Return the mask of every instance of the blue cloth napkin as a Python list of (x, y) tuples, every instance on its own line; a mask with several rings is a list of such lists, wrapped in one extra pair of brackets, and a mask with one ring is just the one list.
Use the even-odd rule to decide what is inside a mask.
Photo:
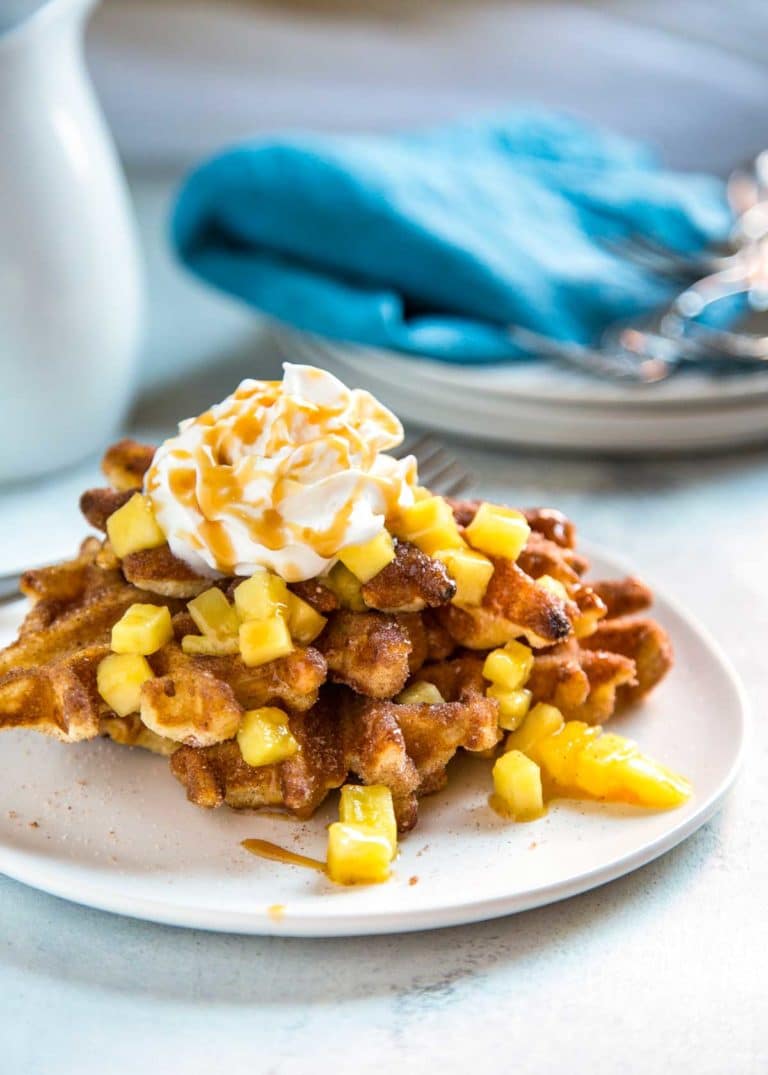
[(731, 220), (721, 180), (661, 170), (646, 147), (562, 115), (526, 111), (421, 133), (392, 136), (309, 136), (253, 141), (228, 150), (200, 166), (184, 183), (173, 214), (172, 233), (179, 256), (197, 275), (279, 320), (322, 335), (465, 363), (520, 357), (503, 328), (512, 323), (562, 339), (593, 343), (609, 323), (647, 312), (672, 296), (673, 286), (618, 255), (612, 247), (620, 238), (638, 233), (680, 251), (694, 251), (726, 234)]

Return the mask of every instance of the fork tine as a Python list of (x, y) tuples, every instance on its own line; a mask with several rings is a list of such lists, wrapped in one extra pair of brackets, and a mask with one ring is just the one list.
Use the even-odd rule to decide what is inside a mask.
[(472, 476), (468, 474), (464, 474), (444, 487), (439, 491), (445, 496), (458, 497), (470, 491), (473, 484), (473, 480)]
[(420, 467), (425, 467), (429, 464), (444, 451), (442, 445), (429, 435), (424, 435), (416, 440), (410, 448), (410, 452), (416, 456), (419, 462)]
[(442, 448), (435, 449), (427, 456), (421, 455), (417, 457), (419, 461), (420, 470), (423, 476), (432, 479), (437, 477), (444, 469), (452, 464), (453, 460)]
[(436, 493), (444, 495), (457, 496), (471, 487), (473, 483), (473, 475), (433, 436), (427, 433), (406, 438), (398, 454), (402, 459), (402, 455), (413, 454), (417, 459), (420, 481), (427, 487)]
[(421, 473), (421, 478), (431, 486), (444, 486), (457, 480), (466, 478), (466, 472), (457, 461), (449, 458), (446, 456), (441, 459), (442, 464), (437, 469), (425, 468)]

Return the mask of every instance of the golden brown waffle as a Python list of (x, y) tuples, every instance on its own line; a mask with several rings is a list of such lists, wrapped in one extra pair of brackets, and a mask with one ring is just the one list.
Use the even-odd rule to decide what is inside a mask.
[(460, 748), (475, 752), (493, 748), (500, 739), (496, 704), (483, 693), (468, 688), (455, 701), (433, 704), (400, 704), (393, 702), (374, 702), (347, 694), (340, 701), (346, 764), (363, 783), (383, 783), (391, 788), (399, 827), (403, 830), (411, 829), (417, 820), (417, 797), (441, 790), (447, 781), (446, 766)]
[(156, 734), (146, 727), (137, 713), (123, 718), (111, 714), (101, 718), (99, 726), (100, 734), (111, 739), (116, 743), (127, 746), (137, 746), (157, 754), (168, 756), (180, 748), (180, 744), (172, 740)]
[(123, 491), (136, 489), (141, 487), (144, 475), (151, 464), (155, 451), (155, 446), (142, 444), (130, 439), (124, 439), (109, 447), (102, 460), (102, 470), (109, 484), (114, 490)]
[(185, 599), (192, 598), (212, 585), (210, 579), (203, 578), (190, 569), (188, 565), (173, 555), (167, 545), (132, 553), (121, 560), (122, 571), (126, 579), (140, 589), (164, 596)]
[(431, 558), (409, 542), (396, 542), (395, 559), (372, 579), (362, 587), (362, 597), (370, 608), (386, 612), (418, 612), (428, 608), (437, 608), (450, 602), (456, 591), (455, 584), (440, 561)]
[(649, 618), (622, 617), (603, 621), (594, 634), (583, 640), (583, 646), (597, 655), (605, 653), (622, 656), (633, 663), (635, 668), (635, 680), (622, 685), (619, 694), (621, 701), (628, 704), (640, 700), (662, 680), (672, 666), (673, 658), (669, 638), (659, 624)]
[(290, 715), (290, 729), (300, 746), (299, 752), (280, 764), (252, 767), (244, 763), (236, 740), (201, 749), (182, 747), (171, 756), (171, 771), (185, 788), (190, 801), (204, 807), (215, 807), (225, 803), (233, 808), (281, 807), (301, 817), (309, 817), (332, 789), (344, 783), (347, 775), (340, 742), (338, 717), (327, 704), (319, 704), (305, 715)]
[(527, 685), (532, 692), (534, 702), (545, 702), (556, 706), (567, 720), (580, 720), (590, 724), (601, 724), (611, 717), (616, 708), (616, 693), (620, 687), (635, 683), (635, 669), (633, 661), (617, 653), (584, 649), (574, 640), (555, 648), (551, 652), (535, 656), (533, 669)]
[[(527, 640), (535, 655), (528, 685), (534, 700), (554, 703), (567, 718), (603, 723), (619, 707), (642, 698), (671, 667), (671, 649), (662, 628), (645, 615), (652, 594), (637, 578), (585, 583), (587, 562), (575, 549), (575, 528), (562, 514), (543, 508), (525, 512), (533, 531), (517, 562), (499, 559), (481, 607), (469, 610), (450, 604), (456, 588), (442, 564), (407, 542), (397, 542), (395, 560), (360, 589), (367, 611), (349, 611), (320, 579), (297, 584), (290, 588), (329, 620), (316, 642), (260, 667), (248, 667), (239, 655), (200, 657), (183, 653), (180, 640), (198, 632), (185, 602), (211, 585), (163, 546), (117, 559), (107, 539), (90, 537), (72, 562), (27, 572), (21, 587), (33, 603), (15, 642), (0, 654), (0, 728), (30, 727), (68, 743), (103, 735), (120, 744), (169, 755), (171, 768), (192, 802), (208, 808), (226, 804), (234, 808), (280, 807), (304, 818), (349, 777), (391, 788), (401, 830), (416, 824), (418, 798), (445, 786), (448, 764), (457, 751), (492, 751), (499, 738), (497, 701), (487, 697), (483, 666), (487, 652), (514, 636)], [(155, 677), (142, 686), (140, 711), (121, 718), (109, 710), (96, 688), (97, 668), (108, 652), (112, 625), (135, 602), (168, 606), (175, 637), (148, 658)], [(82, 512), (95, 529), (105, 532), (108, 518), (139, 489), (154, 449), (124, 440), (107, 452), (103, 468), (112, 488), (88, 490), (81, 499)], [(235, 737), (244, 711), (270, 705), (284, 709), (300, 750), (281, 764), (254, 767), (245, 764)], [(444, 702), (397, 702), (396, 697), (405, 686), (424, 680), (436, 685)], [(453, 503), (460, 525), (470, 523), (480, 502)], [(230, 597), (240, 579), (216, 582)], [(536, 583), (547, 575), (555, 584)]]
[(409, 675), (409, 661), (412, 645), (407, 632), (395, 617), (372, 611), (361, 613), (341, 610), (330, 615), (328, 624), (317, 642), (318, 647), (325, 657), (332, 681), (347, 685), (356, 691), (375, 699), (390, 699), (404, 687)]
[(533, 646), (540, 647), (555, 644), (569, 636), (578, 611), (574, 604), (541, 587), (513, 561), (493, 557), (494, 571), (481, 606), (475, 609), (466, 609), (447, 604), (437, 612), (439, 620), (457, 644), (471, 649), (486, 650), (502, 644), (511, 637), (522, 636)]

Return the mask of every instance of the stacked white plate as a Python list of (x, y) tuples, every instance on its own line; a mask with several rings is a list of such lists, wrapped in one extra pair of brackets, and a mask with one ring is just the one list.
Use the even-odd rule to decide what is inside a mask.
[(684, 451), (742, 446), (768, 440), (768, 370), (724, 377), (688, 370), (658, 385), (636, 386), (604, 381), (544, 361), (474, 366), (463, 366), (320, 338), (279, 325), (274, 335), (284, 359), (326, 367), (350, 385), (366, 388), (397, 412), (404, 421), (443, 431), (511, 445), (629, 454)]

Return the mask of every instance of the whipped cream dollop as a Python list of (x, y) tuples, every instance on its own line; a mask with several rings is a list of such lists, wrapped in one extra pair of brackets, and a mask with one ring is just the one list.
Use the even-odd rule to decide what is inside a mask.
[(417, 474), (415, 458), (395, 459), (385, 453), (402, 442), (403, 430), (398, 418), (366, 391), (350, 389), (328, 372), (313, 367), (285, 363), (283, 381), (244, 380), (233, 394), (198, 417), (180, 423), (178, 435), (166, 441), (157, 451), (143, 484), (172, 552), (199, 573), (209, 576), (248, 575), (266, 567), (290, 582), (312, 578), (329, 570), (345, 547), (371, 540), (384, 528), (386, 519), (413, 503)]

